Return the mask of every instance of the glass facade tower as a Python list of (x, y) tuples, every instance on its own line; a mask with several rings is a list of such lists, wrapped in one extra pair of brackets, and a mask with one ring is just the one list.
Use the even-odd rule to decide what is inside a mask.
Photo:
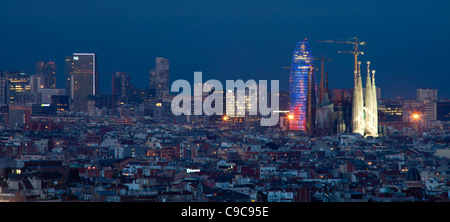
[(88, 96), (93, 95), (97, 95), (99, 87), (98, 75), (96, 65), (96, 55), (93, 53), (73, 53), (73, 56), (66, 56), (66, 94), (69, 95), (72, 101), (72, 105), (71, 110), (77, 112), (81, 111), (88, 112)]
[(289, 130), (302, 130), (306, 132), (307, 121), (308, 77), (309, 73), (313, 71), (313, 61), (310, 46), (306, 39), (303, 41), (298, 42), (296, 46), (294, 51), (291, 65), (290, 78), (290, 94), (289, 113), (291, 117), (289, 121)]

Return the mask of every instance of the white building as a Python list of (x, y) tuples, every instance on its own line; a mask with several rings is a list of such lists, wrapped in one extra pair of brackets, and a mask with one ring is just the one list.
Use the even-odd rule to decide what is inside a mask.
[(437, 89), (433, 89), (421, 88), (416, 90), (416, 99), (420, 101), (424, 101), (426, 100), (433, 101), (437, 100)]

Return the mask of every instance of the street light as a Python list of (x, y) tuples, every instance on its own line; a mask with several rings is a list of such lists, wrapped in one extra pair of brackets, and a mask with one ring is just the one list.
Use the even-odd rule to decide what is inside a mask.
[(420, 119), (420, 114), (414, 113), (412, 116), (414, 121), (413, 121), (415, 126), (415, 130), (419, 130), (419, 126), (418, 122)]
[(286, 132), (290, 131), (289, 130), (290, 125), (290, 121), (294, 119), (294, 115), (292, 114), (288, 114), (288, 119), (287, 123)]

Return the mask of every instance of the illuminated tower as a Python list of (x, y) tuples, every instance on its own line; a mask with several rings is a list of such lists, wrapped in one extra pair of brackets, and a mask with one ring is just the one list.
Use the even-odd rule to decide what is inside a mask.
[(362, 89), (362, 82), (360, 70), (360, 66), (361, 62), (358, 62), (357, 70), (354, 71), (354, 77), (355, 75), (354, 84), (352, 107), (352, 132), (354, 133), (358, 133), (362, 135), (364, 135), (365, 130), (364, 109), (364, 105)]
[(372, 104), (373, 122), (372, 131), (371, 133), (373, 137), (378, 137), (378, 113), (377, 98), (378, 98), (376, 85), (375, 84), (375, 70), (372, 70), (372, 94), (373, 92), (372, 99)]
[(367, 74), (366, 79), (365, 102), (365, 137), (369, 136), (376, 137), (378, 136), (378, 118), (377, 111), (378, 113), (377, 104), (377, 96), (375, 82), (375, 70), (372, 70), (372, 76), (370, 76), (370, 62), (367, 62)]
[(293, 55), (290, 74), (290, 94), (289, 113), (293, 117), (289, 122), (289, 130), (302, 130), (306, 132), (307, 103), (308, 85), (308, 76), (312, 71), (312, 67), (313, 63), (311, 51), (309, 43), (306, 40), (298, 42), (295, 48)]
[(365, 105), (364, 109), (365, 115), (364, 114), (365, 122), (365, 135), (370, 134), (372, 125), (373, 117), (372, 108), (373, 104), (372, 99), (373, 94), (372, 90), (372, 86), (369, 65), (370, 67), (370, 63), (368, 60), (367, 65), (367, 74), (366, 78), (365, 97)]

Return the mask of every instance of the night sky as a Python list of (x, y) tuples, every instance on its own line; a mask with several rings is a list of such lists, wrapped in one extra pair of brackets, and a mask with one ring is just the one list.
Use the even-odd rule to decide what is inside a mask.
[(290, 66), (293, 51), (297, 42), (307, 37), (315, 57), (325, 56), (334, 60), (325, 64), (325, 69), (329, 74), (329, 88), (352, 88), (353, 62), (351, 54), (338, 54), (337, 50), (352, 51), (352, 45), (323, 43), (317, 40), (344, 40), (355, 36), (368, 44), (360, 49), (366, 53), (360, 57), (365, 75), (365, 62), (371, 60), (371, 68), (376, 70), (376, 83), (381, 89), (383, 98), (399, 97), (414, 98), (416, 88), (437, 88), (439, 98), (450, 98), (450, 53), (450, 2), (445, 0), (433, 1), (384, 1), (325, 1), (275, 0), (269, 1), (237, 0), (164, 0), (158, 1), (144, 0), (140, 1), (132, 0), (41, 0), (18, 0), (12, 1), (0, 0), (0, 70), (22, 70), (34, 74), (35, 63), (39, 61), (55, 61), (58, 66), (58, 87), (64, 87), (64, 56), (77, 52), (92, 52), (98, 55), (98, 70), (102, 74), (101, 93), (110, 93), (110, 73), (120, 71), (129, 73), (133, 83), (140, 87), (148, 87), (148, 70), (154, 67), (154, 57), (167, 57), (170, 61), (170, 80), (186, 79), (192, 82), (194, 71), (203, 71), (203, 81), (210, 79), (218, 79), (225, 85), (225, 79), (280, 80), (281, 89), (288, 90), (289, 70), (282, 67)]

